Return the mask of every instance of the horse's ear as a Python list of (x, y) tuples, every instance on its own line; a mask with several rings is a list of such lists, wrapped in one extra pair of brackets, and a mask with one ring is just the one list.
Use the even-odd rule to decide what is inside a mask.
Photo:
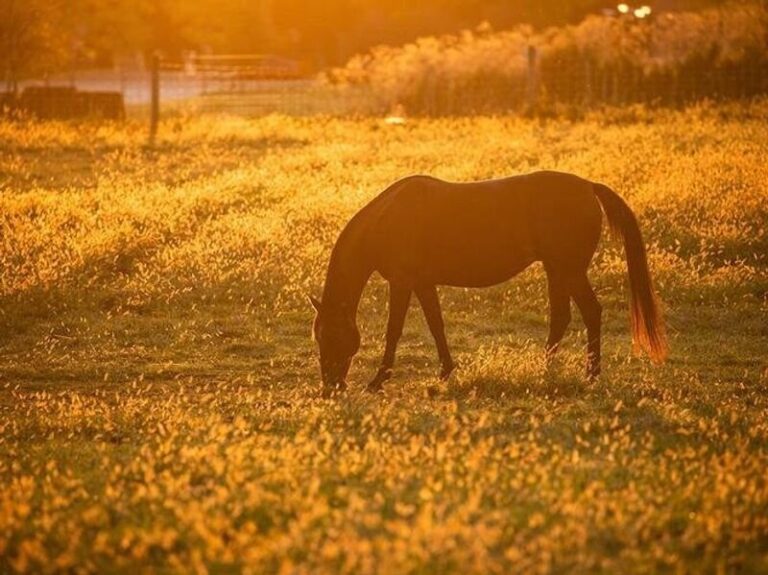
[(308, 296), (310, 302), (317, 313), (319, 313), (321, 309), (321, 301), (315, 297), (311, 295)]

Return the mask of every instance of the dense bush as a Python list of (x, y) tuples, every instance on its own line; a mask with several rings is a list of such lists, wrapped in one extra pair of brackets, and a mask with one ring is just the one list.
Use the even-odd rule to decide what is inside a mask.
[(351, 59), (345, 66), (327, 73), (327, 81), (343, 88), (363, 85), (372, 91), (370, 106), (380, 109), (402, 104), (409, 112), (448, 114), (466, 112), (497, 112), (534, 106), (547, 109), (561, 105), (580, 107), (597, 103), (621, 104), (635, 102), (677, 104), (705, 98), (729, 98), (750, 96), (768, 91), (768, 10), (763, 3), (735, 3), (701, 12), (666, 12), (642, 20), (629, 16), (590, 16), (577, 25), (535, 31), (527, 26), (496, 32), (487, 24), (453, 35), (422, 38), (400, 47), (381, 46)]

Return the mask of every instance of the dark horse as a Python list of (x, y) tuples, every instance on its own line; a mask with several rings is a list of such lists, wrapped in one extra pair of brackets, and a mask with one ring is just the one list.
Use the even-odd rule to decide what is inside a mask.
[(359, 211), (343, 229), (332, 251), (322, 301), (310, 298), (317, 312), (313, 332), (319, 347), (324, 397), (346, 388), (345, 378), (361, 341), (355, 318), (363, 289), (372, 273), (377, 270), (389, 283), (389, 314), (382, 365), (367, 388), (376, 392), (391, 375), (395, 354), (412, 292), (419, 300), (435, 342), (442, 367), (440, 377), (447, 378), (455, 366), (448, 348), (436, 285), (483, 287), (504, 282), (539, 260), (547, 273), (550, 304), (550, 325), (546, 348), (548, 354), (554, 353), (570, 322), (570, 298), (578, 305), (587, 329), (587, 376), (594, 377), (600, 373), (601, 308), (586, 274), (601, 234), (602, 221), (601, 206), (613, 231), (623, 238), (631, 291), (631, 319), (634, 342), (647, 351), (653, 360), (662, 361), (667, 353), (664, 331), (649, 273), (645, 249), (636, 218), (624, 200), (608, 187), (569, 174), (547, 171), (513, 177), (474, 183), (451, 183), (425, 176), (412, 176), (394, 183)]

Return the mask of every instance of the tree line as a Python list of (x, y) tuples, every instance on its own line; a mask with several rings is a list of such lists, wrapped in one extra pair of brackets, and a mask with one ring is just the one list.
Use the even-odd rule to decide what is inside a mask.
[[(419, 36), (449, 33), (487, 21), (500, 30), (523, 22), (539, 27), (572, 23), (615, 3), (602, 0), (539, 0), (532, 2), (501, 0), (422, 0), (418, 2), (391, 0), (200, 0), (189, 2), (173, 0), (0, 0), (0, 68), (6, 89), (13, 89), (20, 79), (40, 76), (73, 68), (113, 66), (121, 58), (131, 57), (141, 59), (158, 50), (168, 58), (178, 58), (189, 50), (218, 53), (275, 53), (299, 59), (316, 69), (345, 62), (351, 56), (378, 44), (401, 44)], [(671, 5), (688, 8), (708, 4), (710, 0), (678, 0)]]

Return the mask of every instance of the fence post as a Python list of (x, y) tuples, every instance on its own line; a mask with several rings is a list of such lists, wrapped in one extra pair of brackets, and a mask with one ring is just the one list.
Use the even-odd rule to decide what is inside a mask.
[(160, 66), (160, 59), (159, 54), (154, 53), (151, 60), (150, 83), (150, 134), (149, 132), (150, 143), (154, 143), (157, 132), (159, 118), (160, 80), (159, 68)]
[(582, 105), (586, 108), (591, 108), (593, 101), (593, 84), (594, 80), (592, 63), (589, 56), (583, 56), (584, 60), (584, 88)]
[(535, 46), (529, 44), (527, 52), (528, 67), (527, 70), (527, 88), (526, 97), (527, 111), (530, 112), (534, 110), (537, 103), (538, 91), (537, 57), (537, 51)]

